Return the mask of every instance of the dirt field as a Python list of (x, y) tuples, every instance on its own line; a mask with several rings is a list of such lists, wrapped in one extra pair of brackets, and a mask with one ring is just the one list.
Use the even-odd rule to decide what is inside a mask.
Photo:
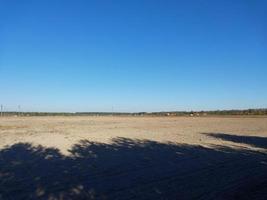
[(1, 117), (0, 122), (0, 199), (125, 199), (267, 199), (267, 118), (258, 118), (182, 117), (24, 117)]

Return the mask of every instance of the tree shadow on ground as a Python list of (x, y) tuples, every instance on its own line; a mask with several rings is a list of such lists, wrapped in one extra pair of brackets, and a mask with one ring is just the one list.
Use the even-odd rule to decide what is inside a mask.
[(0, 199), (48, 199), (52, 200), (67, 199), (267, 199), (267, 158), (266, 154), (246, 149), (234, 149), (223, 146), (214, 146), (210, 148), (194, 145), (167, 143), (162, 143), (146, 140), (136, 140), (125, 138), (115, 138), (111, 144), (98, 143), (84, 140), (73, 146), (70, 152), (71, 156), (63, 156), (58, 149), (32, 145), (28, 143), (18, 143), (0, 151)]
[(236, 143), (240, 143), (247, 144), (254, 147), (261, 148), (267, 148), (267, 138), (263, 137), (255, 136), (246, 136), (236, 135), (221, 133), (203, 133), (205, 134), (212, 137), (219, 139), (225, 140), (226, 141), (230, 141)]

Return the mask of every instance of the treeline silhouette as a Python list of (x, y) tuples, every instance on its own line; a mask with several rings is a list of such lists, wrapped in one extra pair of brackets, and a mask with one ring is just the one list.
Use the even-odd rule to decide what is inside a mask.
[(267, 115), (267, 109), (247, 109), (245, 110), (226, 110), (204, 111), (185, 111), (155, 112), (139, 112), (135, 113), (125, 112), (72, 112), (74, 113), (68, 112), (15, 112), (17, 111), (4, 112), (3, 111), (2, 116), (212, 116), (216, 115), (220, 116), (233, 115), (242, 115), (246, 116), (257, 115)]

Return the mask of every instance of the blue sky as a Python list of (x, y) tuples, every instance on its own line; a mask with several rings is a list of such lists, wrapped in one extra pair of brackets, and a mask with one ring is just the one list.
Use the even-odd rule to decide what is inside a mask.
[(15, 110), (19, 104), (26, 111), (113, 111), (129, 112), (148, 111), (236, 109), (267, 107), (267, 0), (217, 0), (174, 1), (166, 0), (144, 0), (128, 1), (122, 0), (84, 1), (52, 0), (40, 1), (0, 0), (0, 104), (4, 105), (6, 109)]

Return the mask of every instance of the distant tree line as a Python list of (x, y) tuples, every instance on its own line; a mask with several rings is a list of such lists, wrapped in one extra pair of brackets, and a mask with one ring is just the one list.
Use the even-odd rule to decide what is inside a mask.
[(168, 112), (163, 112), (151, 113), (151, 115), (155, 115), (180, 116), (200, 116), (217, 115), (267, 115), (267, 109), (248, 109), (244, 110), (224, 110), (206, 111), (189, 111), (191, 112), (186, 111)]
[(140, 112), (136, 113), (122, 112), (77, 112), (73, 113), (65, 112), (12, 112), (3, 112), (2, 115), (5, 116), (200, 116), (221, 115), (267, 115), (267, 109), (247, 109), (245, 110), (226, 110), (204, 111), (182, 111), (160, 112)]

